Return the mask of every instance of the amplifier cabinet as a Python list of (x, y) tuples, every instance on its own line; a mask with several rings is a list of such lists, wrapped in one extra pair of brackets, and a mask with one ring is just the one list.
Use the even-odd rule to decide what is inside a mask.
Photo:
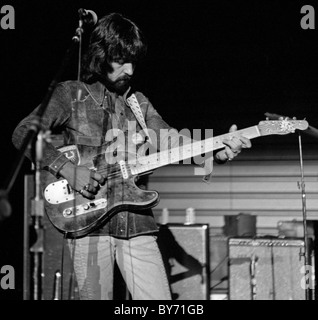
[(301, 269), (304, 268), (304, 241), (300, 239), (259, 238), (230, 238), (228, 243), (229, 247), (229, 300), (306, 300), (306, 292), (302, 285), (304, 274)]
[(159, 226), (158, 244), (162, 255), (169, 281), (173, 300), (209, 300), (210, 296), (209, 261), (209, 224), (193, 224), (189, 225), (181, 224), (168, 224)]

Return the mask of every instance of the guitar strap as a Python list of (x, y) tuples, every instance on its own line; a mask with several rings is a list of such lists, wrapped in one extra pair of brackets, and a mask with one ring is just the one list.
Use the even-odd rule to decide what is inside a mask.
[[(126, 99), (127, 103), (131, 109), (140, 125), (143, 129), (150, 143), (151, 143), (150, 135), (149, 135), (147, 126), (138, 101), (134, 93), (128, 98)], [(200, 170), (202, 168), (196, 168), (197, 170), (197, 174), (202, 175), (200, 174), (204, 175), (203, 179), (202, 180), (207, 183), (211, 182), (213, 163), (213, 157), (208, 159), (202, 164), (204, 168), (203, 167), (201, 173)]]
[(151, 144), (151, 139), (149, 134), (148, 129), (146, 125), (145, 120), (138, 101), (135, 94), (132, 94), (128, 99), (127, 97), (126, 101), (128, 105), (131, 109), (135, 116), (139, 124), (142, 128), (143, 129), (145, 134), (146, 134), (147, 139)]

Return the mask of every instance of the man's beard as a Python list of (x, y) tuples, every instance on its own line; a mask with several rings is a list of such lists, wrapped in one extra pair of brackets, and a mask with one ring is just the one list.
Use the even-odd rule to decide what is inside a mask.
[(109, 82), (107, 83), (111, 86), (112, 90), (121, 95), (125, 93), (128, 89), (130, 85), (130, 83), (131, 77), (127, 76), (124, 76), (118, 79), (114, 82), (107, 81)]

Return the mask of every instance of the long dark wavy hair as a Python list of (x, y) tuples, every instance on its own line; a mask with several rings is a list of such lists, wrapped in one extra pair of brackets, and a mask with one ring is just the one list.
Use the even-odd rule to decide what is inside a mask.
[(106, 73), (112, 71), (110, 64), (112, 62), (117, 62), (121, 63), (128, 62), (136, 64), (146, 55), (147, 47), (143, 34), (137, 25), (129, 19), (118, 13), (112, 13), (100, 19), (91, 34), (87, 50), (83, 57), (82, 72), (81, 79), (87, 82), (105, 78)]

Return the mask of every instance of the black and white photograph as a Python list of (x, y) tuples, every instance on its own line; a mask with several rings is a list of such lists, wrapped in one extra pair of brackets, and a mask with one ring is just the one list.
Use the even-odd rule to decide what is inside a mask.
[[(0, 184), (0, 300), (113, 300), (108, 316), (118, 318), (135, 315), (145, 319), (173, 315), (205, 317), (220, 300), (316, 300), (316, 264), (318, 224), (318, 54), (317, 20), (318, 4), (314, 1), (289, 1), (125, 0), (32, 0), (24, 1), (12, 0), (0, 3), (1, 155)], [(133, 300), (148, 300), (148, 304), (132, 304)]]

